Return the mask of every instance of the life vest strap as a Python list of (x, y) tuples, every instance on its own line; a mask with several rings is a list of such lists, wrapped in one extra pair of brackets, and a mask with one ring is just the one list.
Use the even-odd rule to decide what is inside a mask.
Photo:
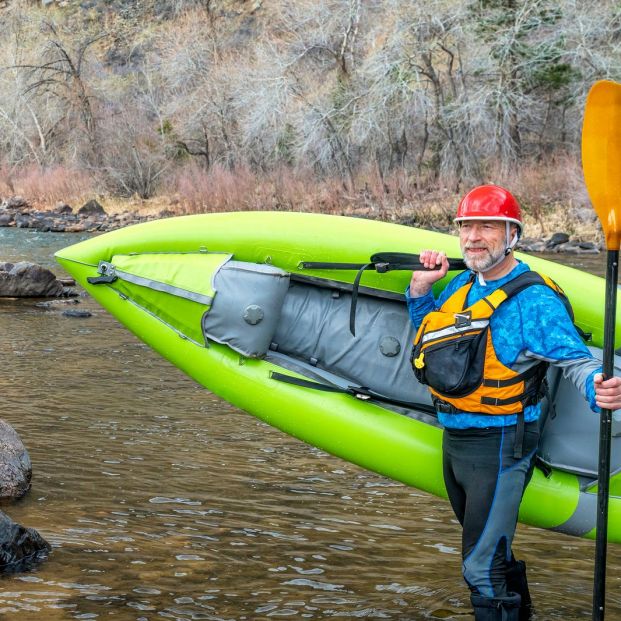
[(512, 378), (503, 380), (483, 379), (483, 386), (498, 388), (507, 387), (536, 376), (541, 373), (540, 368), (540, 363), (537, 363), (525, 371)]
[(523, 401), (524, 394), (518, 395), (506, 398), (499, 398), (489, 397), (485, 396), (481, 397), (481, 404), (484, 405), (500, 406), (509, 405)]
[[(481, 404), (485, 405), (500, 406), (521, 403), (523, 409), (527, 406), (536, 404), (549, 394), (547, 381), (545, 374), (549, 365), (543, 362), (534, 366), (532, 370), (530, 369), (522, 375), (522, 380), (524, 375), (529, 374), (526, 380), (538, 377), (542, 377), (541, 382), (536, 380), (526, 387), (525, 391), (519, 395), (503, 399), (490, 397), (485, 396), (481, 397)], [(439, 412), (452, 414), (464, 411), (434, 395), (433, 400), (434, 406)], [(467, 413), (474, 414), (491, 415), (483, 412), (469, 411)], [(520, 411), (506, 414), (507, 415), (513, 414), (518, 416), (524, 412)], [(495, 382), (486, 385), (496, 386)]]

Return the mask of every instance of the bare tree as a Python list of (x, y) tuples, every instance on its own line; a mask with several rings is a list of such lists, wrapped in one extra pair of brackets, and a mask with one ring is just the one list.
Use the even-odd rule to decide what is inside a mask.
[(232, 13), (224, 0), (174, 0), (160, 5), (159, 21), (144, 25), (115, 12), (104, 12), (108, 39), (79, 12), (45, 12), (20, 1), (0, 15), (0, 159), (16, 166), (34, 162), (42, 167), (63, 164), (103, 171), (114, 191), (147, 195), (155, 191), (166, 172), (193, 160), (206, 171), (214, 167), (268, 171), (289, 167), (340, 178), (348, 190), (354, 190), (361, 170), (372, 168), (381, 179), (395, 168), (407, 172), (408, 183), (420, 187), (455, 187), (513, 172), (524, 162), (542, 161), (562, 151), (577, 154), (582, 104), (588, 86), (599, 77), (621, 78), (621, 20), (616, 0), (473, 0), (467, 3), (454, 0), (282, 0), (277, 3), (242, 3)]
[(42, 53), (42, 58), (37, 62), (16, 64), (14, 68), (26, 72), (26, 86), (22, 95), (32, 94), (42, 101), (56, 101), (64, 114), (57, 121), (71, 126), (77, 122), (86, 138), (91, 162), (96, 165), (99, 157), (99, 149), (96, 117), (93, 108), (93, 97), (84, 77), (87, 51), (98, 41), (105, 37), (105, 33), (89, 37), (79, 42), (74, 49), (64, 39), (59, 30), (53, 23), (44, 22), (41, 29), (47, 36)]
[(102, 142), (101, 169), (104, 173), (111, 191), (124, 196), (137, 196), (144, 199), (152, 197), (158, 191), (158, 185), (164, 174), (172, 166), (172, 160), (166, 150), (166, 145), (158, 131), (157, 125), (149, 122), (143, 108), (136, 106), (134, 102), (125, 101), (116, 114), (108, 117), (104, 125), (104, 137)]

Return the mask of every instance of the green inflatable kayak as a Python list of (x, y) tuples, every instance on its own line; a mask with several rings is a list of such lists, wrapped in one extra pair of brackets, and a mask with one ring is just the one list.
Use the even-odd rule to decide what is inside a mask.
[[(426, 388), (416, 382), (409, 363), (412, 333), (403, 294), (411, 272), (382, 266), (383, 257), (375, 259), (377, 270), (357, 271), (377, 253), (418, 253), (425, 248), (441, 248), (454, 257), (460, 256), (457, 237), (381, 222), (324, 215), (272, 212), (242, 212), (188, 216), (150, 222), (108, 233), (60, 250), (56, 256), (61, 265), (103, 306), (138, 337), (209, 390), (238, 407), (293, 436), (362, 467), (445, 498), (441, 464), (441, 435)], [(537, 468), (521, 504), (521, 522), (581, 537), (594, 538), (597, 497), (597, 454), (599, 421), (574, 388), (555, 370), (549, 371), (550, 397), (556, 415), (546, 417)], [(592, 335), (592, 351), (601, 357), (603, 334), (604, 280), (539, 258), (527, 257), (528, 265), (557, 281), (573, 303), (577, 325)], [(621, 419), (614, 415), (608, 540), (621, 543)], [(617, 318), (617, 335), (621, 340), (621, 311)], [(338, 269), (328, 263), (350, 264)], [(452, 271), (439, 288), (458, 272)], [(355, 337), (349, 328), (355, 322)]]

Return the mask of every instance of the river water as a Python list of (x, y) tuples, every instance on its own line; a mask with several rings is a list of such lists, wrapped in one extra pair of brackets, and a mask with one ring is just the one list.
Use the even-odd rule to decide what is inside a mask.
[[(15, 520), (37, 529), (54, 546), (49, 559), (33, 572), (0, 578), (0, 619), (9, 621), (89, 619), (148, 620), (224, 620), (360, 618), (402, 620), (472, 618), (468, 595), (460, 577), (459, 529), (446, 502), (363, 470), (295, 440), (236, 409), (201, 388), (137, 340), (87, 297), (78, 307), (92, 311), (92, 318), (63, 317), (64, 304), (41, 309), (34, 300), (0, 301), (1, 416), (16, 429), (27, 446), (33, 462), (33, 488), (24, 500), (1, 508)], [(594, 543), (519, 525), (515, 546), (527, 563), (539, 621), (590, 619)], [(0, 228), (0, 260), (28, 259), (54, 268), (52, 252), (79, 240), (77, 236)], [(609, 546), (607, 620), (621, 620), (621, 546)], [(604, 257), (576, 258), (582, 269), (602, 273)]]

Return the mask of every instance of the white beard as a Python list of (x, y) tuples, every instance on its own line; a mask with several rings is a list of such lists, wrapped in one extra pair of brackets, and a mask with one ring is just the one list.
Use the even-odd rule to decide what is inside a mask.
[(505, 250), (501, 248), (489, 250), (481, 256), (473, 257), (469, 257), (466, 253), (464, 248), (462, 248), (462, 253), (466, 266), (471, 270), (477, 272), (484, 273), (500, 261), (505, 255)]

